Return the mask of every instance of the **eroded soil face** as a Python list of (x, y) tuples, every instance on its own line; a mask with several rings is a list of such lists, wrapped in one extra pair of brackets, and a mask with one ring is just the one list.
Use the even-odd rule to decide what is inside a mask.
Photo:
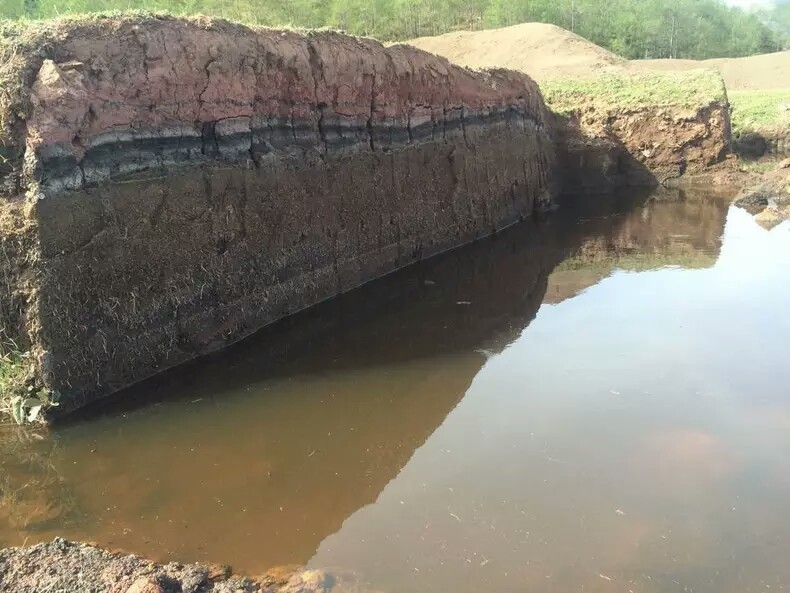
[(580, 110), (569, 119), (561, 119), (557, 125), (557, 149), (560, 159), (565, 189), (569, 191), (609, 191), (623, 186), (666, 184), (676, 180), (710, 172), (712, 167), (724, 162), (730, 147), (728, 118), (726, 105), (714, 103), (704, 108), (694, 109), (651, 108), (602, 111), (594, 105), (580, 105)]
[(30, 51), (26, 71), (36, 72), (27, 90), (29, 107), (24, 130), (25, 159), (15, 172), (28, 196), (26, 207), (38, 253), (27, 285), (11, 282), (26, 304), (18, 332), (36, 351), (41, 378), (46, 388), (61, 395), (60, 414), (172, 366), (232, 343), (266, 324), (411, 263), (494, 232), (550, 205), (555, 152), (545, 107), (535, 83), (525, 75), (507, 71), (473, 72), (411, 47), (382, 45), (333, 33), (299, 34), (285, 31), (255, 30), (223, 22), (121, 19), (59, 26), (42, 34), (48, 57)]

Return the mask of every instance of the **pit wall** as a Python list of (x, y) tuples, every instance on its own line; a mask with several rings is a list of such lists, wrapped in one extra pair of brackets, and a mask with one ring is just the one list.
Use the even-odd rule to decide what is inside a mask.
[(724, 160), (731, 150), (730, 124), (727, 103), (718, 101), (695, 109), (665, 108), (649, 108), (619, 110), (613, 113), (595, 110), (563, 116), (555, 113), (554, 128), (562, 189), (567, 192), (606, 192), (629, 186), (683, 185), (684, 179), (693, 184), (693, 176), (702, 173)]
[(765, 129), (757, 131), (750, 131), (739, 133), (733, 140), (734, 152), (741, 157), (748, 159), (756, 159), (764, 157), (770, 157), (778, 159), (782, 159), (790, 156), (790, 130), (786, 129)]
[(505, 71), (471, 72), (413, 48), (391, 47), (330, 33), (310, 35), (177, 20), (102, 21), (69, 29), (41, 65), (31, 88), (24, 169), (29, 219), (37, 235), (35, 278), (28, 292), (26, 338), (36, 353), (43, 386), (59, 395), (62, 414), (180, 363), (221, 348), (274, 321), (389, 272), (499, 230), (551, 204), (554, 153), (546, 111), (536, 85), (525, 75)]

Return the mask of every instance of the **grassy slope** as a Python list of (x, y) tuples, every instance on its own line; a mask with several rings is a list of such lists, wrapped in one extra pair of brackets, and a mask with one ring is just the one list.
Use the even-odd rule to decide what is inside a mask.
[(785, 130), (790, 134), (790, 89), (786, 90), (765, 90), (733, 91), (729, 93), (730, 101), (732, 108), (732, 120), (733, 132), (737, 134), (751, 131), (768, 130)]
[(636, 109), (646, 107), (668, 107), (693, 108), (726, 100), (726, 91), (720, 75), (714, 70), (700, 69), (680, 72), (613, 72), (594, 77), (558, 79), (546, 82), (541, 85), (547, 103), (555, 111), (561, 114), (568, 114), (585, 105), (590, 105), (603, 110)]

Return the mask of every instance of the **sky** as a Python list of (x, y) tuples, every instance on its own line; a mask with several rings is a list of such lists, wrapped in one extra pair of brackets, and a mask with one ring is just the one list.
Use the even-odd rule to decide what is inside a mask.
[(744, 8), (758, 8), (769, 7), (775, 4), (775, 0), (724, 0), (729, 4), (734, 6), (738, 6)]

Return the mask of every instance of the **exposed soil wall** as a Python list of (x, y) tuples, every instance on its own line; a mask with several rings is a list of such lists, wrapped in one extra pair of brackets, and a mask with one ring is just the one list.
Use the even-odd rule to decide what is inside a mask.
[(713, 102), (709, 105), (694, 109), (650, 108), (620, 109), (613, 112), (593, 106), (576, 111), (568, 117), (556, 117), (557, 150), (563, 188), (567, 191), (609, 191), (623, 186), (664, 184), (687, 175), (701, 174), (724, 159), (730, 150), (729, 125), (726, 102)]
[(37, 251), (35, 227), (25, 213), (25, 204), (18, 200), (12, 201), (0, 199), (0, 354), (15, 347), (23, 348), (29, 345), (25, 341), (27, 323), (25, 318), (28, 310), (28, 301), (32, 286), (31, 270), (34, 265)]
[(505, 71), (471, 72), (408, 46), (390, 47), (333, 33), (305, 35), (287, 31), (255, 30), (222, 22), (124, 19), (72, 24), (45, 33), (46, 51), (29, 54), (41, 63), (29, 88), (24, 129), (25, 157), (16, 167), (19, 188), (27, 190), (24, 224), (35, 227), (36, 249), (35, 281), (28, 292), (26, 340), (40, 352), (39, 366), (46, 387), (61, 394), (61, 413), (171, 366), (226, 345), (275, 320), (393, 270), (496, 231), (549, 204), (554, 156), (544, 104), (535, 84), (525, 75)]
[(749, 131), (741, 133), (733, 138), (733, 148), (735, 153), (743, 157), (753, 159), (764, 157), (771, 157), (781, 159), (790, 156), (790, 130), (786, 129), (779, 128), (775, 129), (764, 129), (757, 131)]

